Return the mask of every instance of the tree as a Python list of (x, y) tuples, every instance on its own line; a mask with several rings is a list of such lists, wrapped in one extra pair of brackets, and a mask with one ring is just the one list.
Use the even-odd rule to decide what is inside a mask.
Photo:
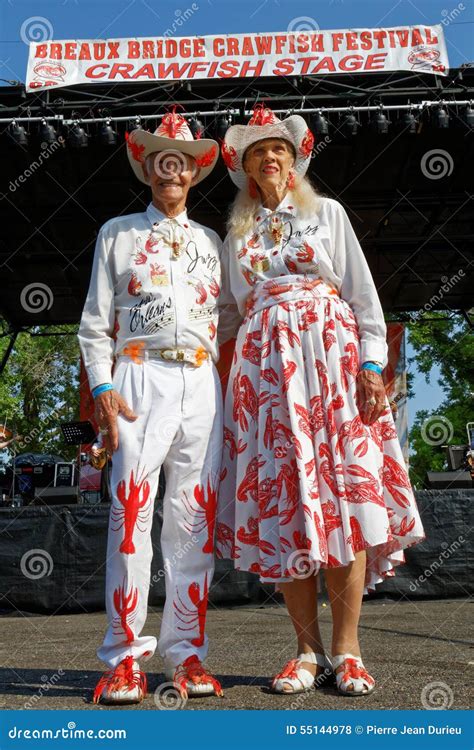
[[(415, 352), (415, 357), (410, 359), (410, 363), (415, 361), (419, 371), (424, 374), (426, 382), (429, 383), (434, 363), (440, 367), (440, 377), (438, 382), (445, 395), (443, 402), (436, 410), (430, 411), (425, 410), (417, 412), (414, 423), (409, 435), (412, 454), (410, 461), (410, 477), (415, 488), (420, 489), (425, 485), (426, 472), (447, 470), (447, 463), (442, 445), (453, 444), (465, 445), (467, 441), (466, 423), (474, 420), (474, 339), (473, 332), (468, 322), (457, 317), (446, 318), (446, 313), (430, 311), (429, 318), (437, 320), (424, 321), (423, 316), (415, 323), (407, 325), (409, 340)], [(413, 394), (409, 382), (409, 397)]]
[[(79, 411), (79, 348), (76, 336), (78, 326), (60, 326), (46, 328), (38, 326), (24, 332), (19, 333), (0, 381), (0, 424), (23, 436), (22, 440), (14, 444), (16, 453), (33, 452), (56, 453), (70, 460), (76, 456), (76, 448), (65, 445), (59, 423), (77, 419)], [(0, 358), (4, 354), (9, 342), (7, 322), (2, 319), (3, 336), (0, 340)], [(52, 333), (59, 333), (67, 335), (49, 335)]]

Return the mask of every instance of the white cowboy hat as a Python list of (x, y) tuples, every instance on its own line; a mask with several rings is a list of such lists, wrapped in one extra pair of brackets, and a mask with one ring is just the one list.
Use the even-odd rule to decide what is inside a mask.
[(243, 168), (243, 157), (247, 147), (260, 140), (270, 138), (279, 138), (287, 140), (293, 145), (296, 156), (294, 168), (297, 175), (304, 176), (309, 166), (314, 138), (304, 118), (299, 115), (292, 115), (282, 121), (275, 115), (273, 111), (262, 104), (257, 104), (254, 108), (253, 114), (247, 125), (233, 125), (227, 131), (221, 149), (222, 156), (233, 182), (241, 189), (247, 185), (247, 176)]
[(136, 129), (126, 134), (127, 150), (129, 160), (135, 174), (139, 180), (145, 184), (149, 184), (143, 170), (143, 165), (146, 158), (150, 153), (166, 150), (175, 151), (192, 156), (200, 168), (195, 184), (206, 178), (211, 172), (217, 162), (219, 151), (218, 143), (211, 139), (195, 139), (184, 117), (174, 110), (164, 115), (159, 126), (153, 133), (140, 129)]

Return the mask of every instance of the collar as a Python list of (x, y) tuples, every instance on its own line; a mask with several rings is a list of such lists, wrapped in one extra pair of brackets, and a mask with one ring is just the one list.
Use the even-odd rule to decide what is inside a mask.
[(165, 221), (176, 221), (182, 228), (190, 230), (190, 225), (186, 209), (184, 210), (178, 215), (172, 218), (167, 216), (161, 211), (160, 211), (151, 201), (146, 210), (147, 216), (151, 223), (152, 224), (159, 223)]
[(260, 206), (256, 212), (255, 217), (256, 224), (259, 224), (269, 218), (269, 216), (276, 214), (284, 214), (296, 217), (297, 211), (293, 202), (293, 198), (290, 193), (287, 193), (275, 210)]

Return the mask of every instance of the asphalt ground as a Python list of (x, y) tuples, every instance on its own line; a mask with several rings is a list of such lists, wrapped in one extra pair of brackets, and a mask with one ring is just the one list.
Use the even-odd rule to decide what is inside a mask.
[[(104, 668), (94, 654), (105, 632), (106, 616), (104, 612), (47, 617), (15, 613), (1, 616), (0, 685), (0, 708), (8, 709), (162, 710), (166, 707), (178, 710), (299, 709), (349, 710), (370, 709), (424, 709), (428, 707), (467, 709), (472, 706), (472, 677), (474, 662), (472, 635), (472, 601), (467, 599), (424, 601), (394, 601), (388, 599), (363, 602), (360, 626), (360, 643), (365, 665), (376, 681), (376, 690), (369, 697), (351, 698), (341, 696), (330, 686), (295, 696), (274, 695), (269, 689), (269, 677), (281, 669), (286, 660), (296, 655), (292, 626), (284, 606), (275, 602), (259, 606), (212, 607), (208, 613), (207, 630), (210, 640), (210, 651), (206, 664), (222, 682), (225, 697), (192, 698), (185, 703), (177, 701), (173, 692), (163, 688), (162, 662), (158, 654), (145, 664), (149, 683), (147, 698), (141, 704), (121, 707), (96, 706), (92, 702), (92, 692)], [(319, 604), (320, 624), (326, 647), (330, 648), (331, 626), (330, 607)], [(154, 607), (149, 613), (144, 632), (158, 636), (162, 612)]]

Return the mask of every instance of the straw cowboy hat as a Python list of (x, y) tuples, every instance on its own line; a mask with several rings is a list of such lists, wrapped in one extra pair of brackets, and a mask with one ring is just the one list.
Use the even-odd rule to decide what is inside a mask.
[(129, 160), (135, 174), (139, 180), (145, 184), (149, 184), (143, 170), (143, 165), (146, 158), (150, 153), (166, 150), (176, 151), (194, 157), (196, 163), (200, 168), (195, 184), (206, 178), (211, 172), (217, 162), (219, 150), (218, 143), (211, 139), (195, 139), (184, 117), (174, 110), (164, 115), (158, 128), (152, 133), (139, 129), (135, 129), (130, 133), (126, 133), (127, 151)]
[(270, 138), (280, 138), (290, 142), (294, 148), (296, 156), (294, 168), (297, 175), (303, 176), (308, 168), (314, 143), (314, 138), (303, 117), (299, 115), (292, 115), (283, 120), (279, 119), (272, 110), (259, 103), (254, 108), (253, 114), (247, 125), (234, 125), (229, 128), (222, 144), (221, 153), (232, 180), (241, 189), (247, 185), (247, 176), (243, 168), (243, 159), (246, 149), (254, 143), (260, 140)]

